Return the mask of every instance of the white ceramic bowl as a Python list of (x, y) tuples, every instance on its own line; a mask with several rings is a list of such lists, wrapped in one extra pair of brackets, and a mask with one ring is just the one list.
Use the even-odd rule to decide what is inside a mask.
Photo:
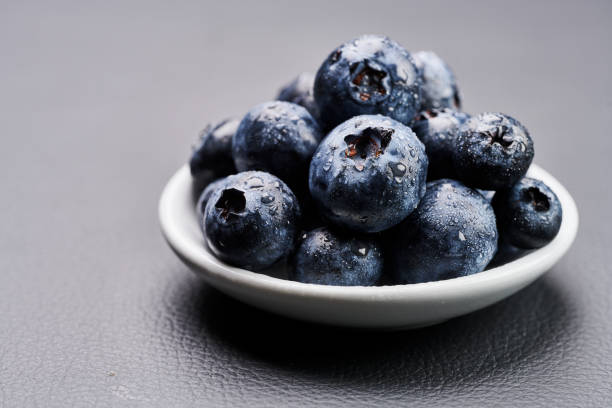
[[(372, 287), (341, 287), (299, 283), (230, 266), (215, 258), (206, 247), (197, 219), (191, 188), (191, 177), (187, 165), (180, 169), (170, 180), (163, 191), (159, 205), (159, 215), (162, 231), (169, 245), (184, 263), (201, 276), (211, 285), (230, 296), (249, 304), (271, 312), (308, 321), (347, 327), (377, 329), (401, 329), (427, 326), (486, 307), (507, 297), (528, 285), (548, 270), (559, 260), (572, 244), (578, 228), (578, 212), (574, 201), (569, 193), (554, 177), (538, 166), (533, 165), (527, 175), (544, 181), (557, 195), (561, 202), (563, 210), (563, 221), (557, 237), (546, 246), (504, 265), (469, 276), (433, 282), (403, 285)], [(274, 272), (274, 276), (282, 276), (285, 271), (281, 269)]]

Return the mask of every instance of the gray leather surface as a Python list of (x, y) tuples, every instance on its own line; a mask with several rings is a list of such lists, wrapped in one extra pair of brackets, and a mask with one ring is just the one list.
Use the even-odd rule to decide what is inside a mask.
[[(403, 2), (401, 6), (385, 2), (279, 2), (242, 6), (232, 3), (112, 1), (91, 5), (80, 2), (1, 2), (0, 7), (0, 187), (0, 407), (331, 406), (609, 406), (612, 402), (612, 309), (610, 156), (612, 141), (608, 125), (612, 112), (611, 2), (481, 2), (477, 3)], [(543, 278), (511, 298), (485, 310), (427, 329), (402, 333), (349, 332), (301, 324), (254, 310), (227, 298), (201, 283), (167, 248), (159, 232), (155, 206), (164, 183), (187, 158), (191, 142), (206, 122), (241, 114), (252, 105), (273, 97), (278, 87), (302, 70), (314, 70), (334, 46), (363, 32), (385, 33), (412, 49), (434, 49), (455, 67), (467, 111), (500, 110), (516, 116), (530, 129), (536, 143), (536, 162), (556, 175), (576, 197), (582, 218), (577, 241), (566, 257)]]

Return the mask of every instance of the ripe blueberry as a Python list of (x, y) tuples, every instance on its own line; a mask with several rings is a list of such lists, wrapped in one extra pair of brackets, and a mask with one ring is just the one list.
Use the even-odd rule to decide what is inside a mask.
[(403, 47), (386, 37), (370, 35), (365, 35), (342, 45), (333, 51), (323, 63), (315, 77), (314, 94), (323, 127), (329, 129), (354, 116), (365, 114), (383, 114), (407, 125), (419, 110), (420, 102), (420, 79), (412, 57)]
[(236, 173), (236, 171), (232, 157), (232, 138), (237, 129), (240, 122), (238, 119), (226, 119), (213, 126), (207, 126), (200, 134), (199, 143), (195, 146), (189, 163), (195, 189), (198, 195), (206, 185), (213, 180), (232, 174)]
[(332, 231), (326, 228), (318, 228), (304, 235), (303, 239), (293, 258), (294, 268), (290, 275), (291, 279), (299, 282), (343, 286), (370, 286), (376, 284), (383, 272), (383, 262), (382, 251), (375, 241), (365, 238), (359, 238)]
[(276, 177), (268, 173), (256, 171), (250, 171), (227, 177), (222, 186), (212, 193), (205, 208), (204, 219), (204, 231), (209, 248), (220, 259), (234, 265), (256, 271), (264, 269), (290, 254), (294, 250), (300, 214), (300, 209), (296, 198), (286, 184)]
[(433, 180), (441, 178), (455, 178), (452, 163), (452, 157), (456, 149), (456, 139), (460, 128), (469, 118), (468, 114), (448, 109), (436, 110), (422, 111), (417, 117), (412, 127), (417, 136), (423, 143), (429, 160), (428, 175), (428, 180)]
[(294, 80), (283, 87), (278, 94), (277, 100), (289, 102), (297, 104), (305, 108), (316, 120), (318, 117), (318, 112), (314, 97), (314, 93), (313, 89), (314, 85), (314, 74), (307, 72), (303, 72), (297, 76)]
[(494, 212), (491, 206), (480, 193), (456, 181), (448, 179), (441, 179), (428, 183), (426, 192), (417, 209), (393, 231), (390, 241), (390, 270), (398, 283), (416, 283), (448, 279), (472, 274), (482, 271), (493, 257), (497, 248), (498, 237)]
[(453, 157), (453, 165), (458, 179), (468, 186), (488, 190), (497, 190), (511, 187), (525, 175), (533, 159), (534, 149), (532, 140), (526, 128), (514, 118), (500, 113), (483, 113), (469, 119), (462, 127), (457, 137), (457, 144), (455, 153)]
[(298, 194), (302, 191), (307, 190), (306, 183), (310, 159), (322, 136), (317, 123), (306, 109), (301, 106), (292, 103), (280, 101), (274, 101), (258, 105), (249, 111), (243, 119), (233, 138), (233, 154), (234, 162), (238, 171), (257, 170), (265, 171), (275, 175), (285, 182)]
[(461, 102), (455, 78), (453, 73), (450, 68), (438, 55), (431, 51), (421, 51), (412, 54), (416, 65), (420, 72), (422, 83), (422, 94), (421, 109), (426, 110), (446, 108), (461, 109)]
[(337, 127), (322, 141), (313, 157), (310, 168), (309, 185), (312, 198), (319, 207), (323, 216), (331, 223), (357, 231), (370, 233), (382, 231), (397, 224), (412, 212), (425, 192), (427, 169), (427, 159), (423, 145), (408, 127), (392, 119), (379, 115), (364, 115), (351, 118)]
[(555, 193), (542, 181), (530, 178), (524, 178), (509, 189), (496, 192), (492, 202), (496, 213), (500, 234), (514, 246), (525, 249), (533, 249), (542, 247), (554, 239), (560, 229), (562, 218), (562, 207)]

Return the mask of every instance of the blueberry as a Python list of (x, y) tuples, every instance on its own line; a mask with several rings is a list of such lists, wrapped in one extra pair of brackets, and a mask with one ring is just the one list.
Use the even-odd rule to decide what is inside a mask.
[(207, 185), (200, 195), (197, 201), (196, 208), (196, 212), (199, 223), (202, 228), (204, 227), (203, 222), (205, 209), (209, 199), (213, 192), (214, 192), (219, 188), (224, 185), (227, 178), (222, 178), (214, 181)]
[(392, 119), (379, 115), (362, 115), (350, 119), (338, 126), (322, 141), (313, 157), (310, 168), (309, 185), (312, 197), (326, 219), (334, 224), (357, 231), (370, 233), (385, 230), (397, 224), (412, 212), (425, 192), (425, 187), (428, 163), (423, 144), (419, 141), (410, 128)]
[(441, 179), (427, 184), (427, 190), (417, 209), (394, 230), (390, 243), (391, 249), (389, 258), (390, 270), (398, 283), (416, 283), (448, 279), (472, 274), (482, 271), (493, 257), (497, 248), (498, 237), (494, 212), (491, 206), (480, 193), (456, 181), (448, 179)]
[(314, 75), (308, 72), (304, 72), (297, 76), (293, 81), (286, 85), (281, 89), (277, 98), (277, 100), (291, 102), (297, 104), (305, 108), (316, 119), (318, 116), (318, 112), (314, 97), (314, 93), (313, 89), (314, 85)]
[(542, 247), (554, 239), (560, 229), (562, 218), (562, 207), (556, 194), (542, 181), (530, 178), (524, 178), (509, 189), (500, 191), (495, 194), (492, 203), (497, 216), (499, 232), (511, 244), (522, 249), (533, 249)]
[(426, 110), (446, 108), (461, 109), (461, 102), (455, 78), (453, 73), (450, 68), (438, 55), (431, 51), (421, 51), (412, 54), (416, 65), (420, 72), (422, 84), (422, 94), (421, 109)]
[(238, 171), (259, 170), (274, 174), (286, 183), (297, 193), (307, 189), (306, 184), (309, 162), (322, 136), (317, 123), (306, 109), (293, 103), (278, 101), (261, 104), (250, 110), (243, 119), (233, 139), (233, 155), (235, 164)]
[(534, 149), (532, 140), (526, 128), (519, 122), (510, 116), (499, 113), (483, 113), (469, 119), (462, 127), (457, 137), (457, 144), (453, 160), (454, 169), (459, 180), (471, 187), (489, 190), (497, 190), (511, 187), (525, 175), (533, 159)]
[(226, 179), (222, 188), (216, 189), (209, 198), (204, 215), (205, 236), (209, 247), (218, 258), (228, 263), (255, 271), (264, 269), (290, 254), (295, 246), (300, 214), (300, 209), (295, 196), (285, 183), (278, 178), (268, 173), (256, 171), (249, 171), (230, 176)]
[(452, 157), (456, 149), (456, 139), (460, 128), (469, 118), (468, 114), (448, 109), (432, 110), (421, 112), (417, 117), (412, 127), (417, 136), (423, 143), (429, 160), (428, 175), (428, 179), (433, 180), (441, 178), (455, 178), (452, 162)]
[(199, 144), (195, 147), (190, 160), (190, 169), (194, 184), (194, 189), (199, 193), (210, 181), (236, 173), (236, 171), (232, 157), (232, 138), (237, 129), (240, 122), (238, 119), (226, 119), (213, 126), (207, 126), (200, 134)]
[(304, 235), (303, 239), (294, 256), (294, 268), (290, 276), (292, 280), (307, 283), (342, 286), (370, 286), (376, 284), (383, 272), (383, 260), (381, 248), (372, 239), (362, 239), (333, 232), (326, 228), (318, 228)]
[(363, 114), (383, 114), (408, 125), (419, 110), (421, 96), (419, 75), (410, 54), (398, 44), (386, 37), (370, 35), (365, 35), (342, 45), (333, 51), (323, 63), (315, 76), (314, 95), (319, 110), (321, 122), (327, 130), (352, 117)]

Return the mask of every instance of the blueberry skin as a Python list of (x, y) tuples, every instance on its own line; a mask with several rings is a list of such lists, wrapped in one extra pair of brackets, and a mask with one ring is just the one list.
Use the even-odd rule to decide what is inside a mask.
[(322, 137), (318, 124), (303, 106), (281, 101), (273, 101), (258, 105), (249, 111), (242, 120), (233, 139), (233, 156), (235, 165), (238, 171), (257, 170), (265, 171), (273, 174), (285, 182), (297, 193), (302, 190), (306, 190), (306, 183), (309, 163), (313, 153)]
[(417, 117), (412, 127), (413, 130), (424, 145), (429, 160), (428, 175), (428, 180), (433, 180), (443, 178), (455, 178), (452, 162), (452, 157), (456, 149), (456, 139), (460, 128), (470, 117), (468, 114), (449, 109), (422, 111)]
[(438, 55), (431, 51), (422, 51), (411, 54), (420, 73), (422, 85), (422, 92), (421, 109), (426, 110), (447, 108), (451, 108), (457, 110), (461, 110), (461, 101), (455, 77), (451, 69)]
[(283, 87), (280, 91), (277, 97), (277, 100), (289, 102), (297, 104), (305, 108), (316, 120), (318, 117), (318, 109), (314, 99), (314, 74), (307, 72), (303, 72), (297, 76), (294, 80)]
[(562, 209), (560, 201), (554, 192), (542, 181), (530, 178), (523, 178), (510, 189), (497, 192), (493, 198), (492, 203), (496, 213), (500, 234), (511, 244), (519, 248), (528, 249), (540, 248), (552, 241), (559, 231), (562, 220)]
[(195, 189), (199, 193), (210, 181), (236, 173), (232, 155), (232, 139), (241, 120), (232, 118), (224, 120), (213, 126), (209, 125), (201, 132), (198, 144), (195, 146), (189, 163)]
[(332, 223), (355, 231), (370, 233), (386, 230), (400, 222), (412, 212), (425, 192), (428, 162), (423, 144), (419, 141), (410, 128), (390, 118), (379, 115), (364, 115), (351, 118), (334, 129), (320, 144), (310, 164), (309, 185), (312, 198), (319, 208), (322, 216)]
[(410, 54), (397, 43), (384, 36), (365, 35), (344, 44), (333, 51), (323, 63), (316, 75), (314, 87), (314, 96), (319, 110), (321, 123), (325, 129), (329, 129), (354, 116), (365, 114), (383, 114), (408, 125), (419, 110), (421, 98), (421, 86), (418, 71)]
[(534, 153), (533, 142), (526, 128), (514, 118), (500, 113), (483, 113), (469, 119), (462, 127), (457, 137), (456, 150), (453, 156), (453, 164), (458, 180), (471, 187), (488, 190), (497, 190), (509, 188), (525, 175), (533, 159)]
[(304, 235), (303, 239), (296, 252), (293, 259), (294, 268), (290, 274), (290, 279), (305, 283), (341, 286), (372, 286), (378, 282), (383, 272), (383, 261), (382, 250), (375, 241), (366, 238), (362, 239), (332, 231), (323, 227), (311, 231)]
[(210, 249), (218, 258), (228, 263), (254, 271), (265, 269), (291, 253), (295, 246), (301, 212), (296, 198), (288, 186), (278, 178), (268, 173), (256, 171), (249, 171), (230, 176), (226, 179), (222, 188), (216, 189), (209, 198), (204, 215), (205, 238)]
[(204, 226), (203, 222), (204, 218), (205, 209), (209, 199), (213, 192), (222, 187), (226, 183), (227, 178), (221, 178), (223, 179), (218, 179), (208, 184), (202, 192), (199, 197), (197, 201), (196, 208), (196, 212), (199, 224), (202, 228)]
[(426, 192), (417, 209), (393, 231), (389, 260), (391, 273), (398, 283), (417, 283), (447, 279), (473, 274), (482, 271), (492, 259), (496, 251), (498, 238), (494, 211), (491, 206), (480, 193), (454, 180), (442, 179), (428, 183)]

